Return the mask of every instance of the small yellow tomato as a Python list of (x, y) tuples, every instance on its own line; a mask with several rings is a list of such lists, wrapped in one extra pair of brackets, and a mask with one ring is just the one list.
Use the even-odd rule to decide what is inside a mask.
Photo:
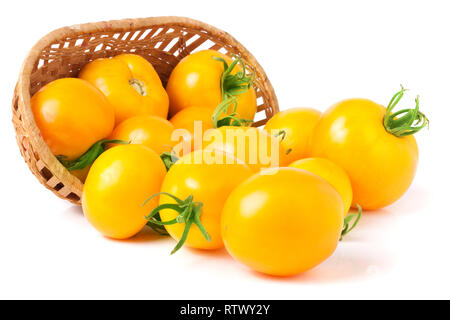
[(149, 213), (157, 204), (157, 197), (143, 205), (149, 195), (159, 192), (166, 170), (164, 165), (158, 154), (143, 145), (120, 145), (106, 151), (95, 161), (90, 170), (83, 189), (82, 204), (84, 214), (88, 221), (101, 233), (105, 236), (116, 239), (125, 239), (134, 236), (146, 225), (145, 215)]
[[(192, 210), (188, 213), (184, 211), (183, 222), (171, 224), (165, 226), (168, 232), (179, 243), (174, 252), (184, 243), (191, 248), (204, 249), (216, 249), (224, 246), (220, 232), (220, 218), (223, 206), (228, 196), (235, 187), (250, 176), (252, 172), (247, 166), (229, 154), (215, 150), (198, 150), (181, 158), (169, 170), (161, 188), (161, 192), (166, 193), (160, 196), (160, 206), (173, 205), (177, 202), (166, 194), (169, 194), (185, 201), (186, 205), (183, 210)], [(163, 209), (159, 211), (162, 222), (174, 221), (181, 213), (172, 209)], [(182, 237), (187, 227), (187, 237)], [(192, 223), (197, 225), (189, 227)]]
[(304, 272), (316, 266), (326, 259), (335, 251), (342, 231), (344, 216), (342, 199), (336, 190), (327, 182), (323, 179), (306, 171), (293, 168), (280, 168), (276, 173), (271, 175), (260, 173), (254, 175), (234, 189), (225, 203), (221, 220), (222, 237), (227, 250), (235, 259), (256, 271), (275, 276), (289, 276)]
[[(225, 70), (224, 61), (217, 61), (213, 57), (223, 59), (230, 66), (233, 61), (231, 58), (217, 51), (211, 50), (204, 50), (189, 55), (182, 59), (173, 70), (171, 74), (166, 88), (170, 99), (170, 115), (173, 116), (183, 109), (191, 107), (197, 107), (208, 108), (212, 113), (222, 101), (225, 95), (230, 94), (234, 95), (238, 86), (242, 86), (242, 81), (233, 77), (239, 72), (244, 70), (239, 64), (235, 66), (223, 82), (224, 87), (221, 86), (221, 80)], [(236, 111), (239, 118), (253, 120), (257, 106), (255, 89), (251, 87), (248, 90), (237, 95), (238, 104)]]
[(367, 99), (349, 99), (338, 103), (329, 108), (323, 115), (314, 130), (312, 138), (312, 156), (325, 158), (329, 159), (344, 169), (351, 180), (353, 193), (353, 205), (359, 204), (364, 210), (375, 210), (391, 204), (397, 200), (404, 194), (411, 184), (415, 175), (418, 161), (418, 147), (413, 134), (427, 126), (428, 120), (424, 114), (419, 111), (419, 102), (416, 98), (416, 107), (412, 109), (403, 109), (397, 112), (392, 112), (392, 110), (404, 94), (404, 88), (394, 96), (388, 108)]
[(288, 165), (291, 167), (302, 169), (317, 175), (326, 180), (336, 189), (341, 196), (344, 204), (344, 211), (346, 214), (349, 210), (352, 203), (352, 192), (351, 183), (349, 178), (344, 170), (340, 167), (331, 161), (323, 158), (307, 158), (305, 159), (298, 160)]
[(116, 139), (130, 142), (132, 144), (141, 144), (150, 148), (158, 154), (165, 152), (171, 152), (172, 147), (175, 145), (176, 141), (172, 141), (171, 137), (175, 127), (167, 120), (156, 116), (137, 116), (128, 119), (119, 124), (113, 131), (109, 138), (110, 139)]
[(142, 57), (134, 54), (122, 54), (112, 58), (108, 58), (97, 59), (87, 64), (80, 72), (79, 77), (88, 81), (102, 91), (115, 109), (116, 125), (128, 118), (140, 115), (152, 115), (159, 116), (163, 118), (167, 118), (169, 103), (168, 96), (164, 88), (158, 75), (152, 65)]
[(86, 81), (74, 78), (64, 78), (53, 81), (46, 85), (33, 95), (30, 102), (35, 121), (45, 141), (54, 155), (59, 156), (64, 156), (66, 160), (73, 160), (78, 158), (86, 152), (93, 144), (109, 135), (113, 129), (114, 123), (114, 110), (105, 97), (99, 90)]
[(320, 118), (322, 112), (309, 108), (293, 108), (275, 114), (267, 123), (264, 129), (270, 134), (278, 134), (281, 138), (281, 144), (288, 153), (287, 155), (288, 163), (309, 156), (310, 150), (310, 141), (313, 130)]
[(219, 150), (230, 153), (248, 165), (254, 171), (259, 171), (266, 168), (284, 166), (290, 164), (286, 158), (286, 152), (283, 147), (276, 138), (264, 131), (253, 127), (233, 127), (226, 126), (211, 130), (204, 135), (203, 148)]

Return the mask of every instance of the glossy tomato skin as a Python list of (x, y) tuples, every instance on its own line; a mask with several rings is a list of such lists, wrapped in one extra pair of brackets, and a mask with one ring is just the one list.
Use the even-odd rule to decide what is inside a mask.
[(312, 156), (317, 157), (323, 157), (331, 160), (344, 169), (349, 176), (352, 184), (354, 205), (359, 204), (366, 210), (372, 210), (382, 208), (398, 200), (408, 189), (414, 178), (418, 160), (418, 149), (415, 138), (411, 136), (399, 138), (387, 132), (383, 125), (383, 119), (386, 112), (386, 108), (369, 100), (363, 99), (349, 99), (330, 107), (322, 116), (314, 131), (312, 141)]
[(289, 163), (287, 157), (287, 152), (279, 142), (279, 139), (272, 136), (265, 131), (252, 127), (231, 127), (225, 126), (210, 131), (204, 135), (203, 148), (219, 150), (232, 154), (237, 158), (246, 163), (253, 171), (257, 172), (263, 169), (272, 167), (287, 166)]
[(172, 141), (172, 134), (175, 128), (168, 120), (154, 116), (135, 116), (137, 117), (128, 118), (117, 126), (113, 131), (109, 138), (110, 139), (117, 139), (130, 142), (132, 144), (141, 144), (150, 148), (158, 154), (165, 152), (171, 152), (171, 148), (175, 145), (176, 141)]
[[(231, 191), (241, 182), (248, 178), (253, 173), (247, 166), (230, 155), (219, 151), (210, 151), (198, 150), (183, 157), (174, 164), (170, 169), (162, 185), (161, 192), (166, 192), (176, 196), (181, 199), (185, 199), (192, 194), (194, 200), (203, 203), (200, 219), (212, 239), (208, 242), (195, 225), (191, 226), (185, 245), (192, 248), (203, 249), (217, 249), (223, 247), (223, 242), (220, 233), (220, 217), (224, 203)], [(175, 240), (179, 241), (182, 235), (185, 224), (176, 224), (166, 226), (167, 231)], [(168, 209), (160, 210), (160, 216), (162, 221), (169, 221), (177, 217), (177, 212)], [(173, 199), (164, 195), (160, 195), (160, 204), (170, 203), (174, 203)], [(207, 160), (210, 158), (215, 159), (216, 155), (221, 160), (217, 161)]]
[(54, 155), (62, 155), (67, 157), (67, 160), (72, 160), (79, 157), (84, 153), (96, 142), (108, 136), (113, 129), (114, 123), (114, 110), (102, 93), (96, 88), (84, 80), (73, 78), (62, 78), (54, 81), (48, 84), (35, 93), (31, 99), (31, 107), (35, 121), (45, 141)]
[[(222, 62), (213, 59), (214, 56), (225, 59), (230, 66), (232, 59), (225, 55), (217, 51), (211, 50), (204, 50), (189, 55), (182, 59), (179, 64), (175, 67), (170, 76), (166, 89), (170, 99), (170, 116), (174, 115), (183, 109), (191, 107), (197, 107), (208, 108), (213, 112), (222, 101), (222, 93), (220, 83), (221, 77), (224, 70), (224, 66)], [(256, 110), (256, 94), (253, 87), (244, 93), (238, 96), (238, 103), (237, 112), (241, 118), (253, 120)], [(236, 66), (231, 74), (234, 74), (242, 70), (240, 66)]]
[(306, 171), (294, 168), (280, 168), (275, 174), (269, 175), (258, 173), (237, 187), (230, 195), (223, 209), (221, 222), (222, 234), (226, 249), (235, 259), (256, 271), (275, 276), (290, 276), (304, 272), (316, 266), (329, 257), (336, 250), (343, 224), (344, 212), (342, 199), (335, 189), (323, 179)]
[(336, 190), (340, 194), (344, 204), (344, 212), (348, 213), (349, 210), (352, 203), (352, 191), (351, 182), (348, 176), (344, 170), (340, 167), (331, 161), (327, 159), (323, 158), (306, 158), (299, 160), (295, 161), (288, 166), (291, 167), (301, 169), (315, 174), (324, 179), (332, 185)]
[[(163, 118), (167, 118), (169, 102), (168, 96), (164, 88), (158, 75), (152, 65), (142, 57), (134, 54), (122, 54), (112, 58), (105, 58), (97, 59), (87, 64), (80, 72), (79, 77), (88, 81), (102, 91), (113, 106), (115, 110), (116, 120), (116, 125), (131, 117), (141, 115), (150, 115), (159, 116)], [(135, 89), (140, 87), (135, 83), (141, 83), (143, 92)]]
[(164, 165), (158, 154), (143, 145), (120, 145), (106, 151), (95, 161), (90, 170), (83, 189), (82, 204), (84, 214), (88, 221), (103, 235), (115, 239), (127, 239), (138, 233), (146, 224), (145, 216), (150, 213), (152, 209), (156, 207), (158, 199), (153, 199), (143, 206), (144, 202), (152, 195), (159, 192), (166, 170)]
[[(170, 121), (176, 129), (182, 129), (186, 130), (188, 134), (183, 134), (179, 141), (179, 146), (175, 148), (177, 153), (181, 155), (187, 154), (191, 151), (197, 150), (201, 147), (196, 147), (194, 140), (202, 141), (204, 133), (208, 130), (213, 128), (212, 119), (212, 111), (207, 108), (194, 107), (190, 107), (182, 110), (173, 116)], [(199, 129), (196, 133), (194, 126), (196, 121), (201, 123), (201, 132)], [(183, 141), (186, 141), (190, 151), (183, 150)], [(182, 133), (180, 131), (180, 136)]]
[(317, 110), (309, 108), (292, 108), (275, 114), (266, 124), (264, 129), (270, 134), (272, 134), (283, 130), (285, 133), (280, 143), (288, 153), (286, 157), (289, 163), (301, 159), (308, 157), (310, 153), (310, 141), (313, 130), (320, 118), (321, 112)]

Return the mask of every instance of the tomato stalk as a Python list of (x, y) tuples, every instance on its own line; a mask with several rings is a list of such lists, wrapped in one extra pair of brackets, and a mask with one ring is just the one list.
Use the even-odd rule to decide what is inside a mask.
[[(339, 240), (342, 241), (344, 236), (348, 234), (350, 232), (356, 227), (359, 222), (362, 215), (362, 210), (361, 206), (357, 204), (358, 213), (354, 214), (348, 214), (346, 218), (344, 220), (344, 226)], [(350, 224), (353, 220), (353, 223), (350, 227)], [(357, 217), (356, 218), (356, 219), (353, 218)]]
[[(252, 120), (244, 119), (237, 117), (236, 108), (237, 110), (237, 100), (234, 96), (227, 98), (220, 103), (213, 113), (212, 118), (213, 128), (218, 128), (224, 126), (235, 126), (239, 127), (242, 126), (246, 126), (252, 123)], [(233, 104), (231, 112), (229, 109), (232, 103)]]
[(83, 155), (76, 159), (72, 160), (66, 160), (67, 157), (63, 155), (58, 155), (57, 158), (69, 171), (80, 170), (92, 164), (105, 150), (106, 144), (110, 143), (121, 144), (128, 144), (128, 142), (121, 140), (114, 139), (112, 140), (102, 139), (92, 145)]
[[(171, 194), (163, 192), (152, 195), (143, 205), (144, 205), (153, 198), (160, 195), (165, 195), (174, 199), (177, 203), (170, 203), (162, 204), (153, 209), (148, 216), (144, 217), (153, 224), (162, 226), (175, 224), (178, 223), (184, 223), (185, 227), (182, 235), (179, 241), (170, 254), (173, 254), (180, 249), (185, 242), (192, 224), (195, 224), (199, 229), (202, 234), (207, 241), (211, 240), (210, 236), (200, 220), (201, 211), (203, 206), (202, 202), (197, 202), (193, 201), (193, 196), (191, 195), (184, 200), (182, 200)], [(158, 221), (155, 217), (162, 209), (170, 209), (178, 212), (178, 216), (170, 221)]]
[(392, 113), (392, 111), (396, 106), (399, 102), (403, 96), (406, 90), (401, 85), (401, 90), (394, 95), (389, 103), (387, 107), (386, 114), (384, 118), (383, 124), (387, 132), (388, 132), (398, 137), (404, 137), (402, 136), (412, 135), (416, 133), (424, 128), (429, 126), (429, 120), (423, 113), (419, 111), (419, 96), (416, 97), (415, 102), (416, 103), (415, 108), (411, 109), (403, 109), (399, 111)]
[(179, 160), (179, 159), (174, 153), (168, 152), (163, 152), (160, 156), (165, 166), (167, 171), (175, 164), (175, 162)]
[[(229, 66), (226, 60), (220, 57), (213, 56), (212, 58), (217, 61), (222, 62), (224, 66), (224, 71), (221, 77), (220, 83), (222, 95), (222, 101), (215, 110), (212, 117), (213, 123), (213, 127), (216, 128), (223, 126), (245, 126), (252, 122), (252, 120), (237, 118), (238, 114), (236, 113), (237, 107), (237, 102), (236, 97), (244, 93), (250, 89), (254, 81), (255, 75), (253, 72), (247, 75), (246, 66), (239, 56), (234, 55), (235, 59)], [(242, 66), (242, 71), (232, 74), (233, 69), (237, 66), (238, 63)], [(229, 107), (233, 102), (233, 109), (229, 112)], [(225, 114), (223, 118), (220, 117)]]
[[(235, 60), (229, 65), (224, 58), (214, 56), (212, 57), (214, 60), (222, 62), (224, 65), (224, 71), (222, 75), (221, 80), (222, 99), (224, 100), (231, 97), (237, 96), (248, 91), (251, 87), (254, 81), (255, 75), (254, 73), (247, 74), (246, 70), (246, 66), (239, 56), (234, 55)], [(238, 63), (242, 66), (242, 70), (232, 75), (231, 73)]]
[[(152, 221), (148, 221), (146, 225), (159, 234), (163, 236), (167, 236), (169, 235), (164, 226), (157, 224), (153, 223)], [(161, 222), (161, 219), (159, 213), (157, 213), (153, 216), (154, 220)]]

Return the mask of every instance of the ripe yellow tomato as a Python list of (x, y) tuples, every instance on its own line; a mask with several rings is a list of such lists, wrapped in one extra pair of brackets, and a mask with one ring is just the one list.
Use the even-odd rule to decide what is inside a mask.
[(349, 210), (352, 203), (352, 192), (351, 183), (349, 178), (344, 170), (340, 167), (334, 163), (329, 160), (322, 158), (307, 158), (305, 159), (298, 160), (288, 165), (291, 167), (305, 170), (312, 173), (317, 175), (326, 180), (336, 189), (341, 196), (344, 204), (344, 211), (346, 214)]
[(321, 118), (314, 131), (312, 139), (312, 155), (316, 157), (323, 157), (329, 159), (344, 169), (351, 180), (353, 192), (353, 204), (359, 204), (365, 210), (377, 209), (391, 204), (401, 197), (409, 187), (415, 175), (418, 159), (418, 148), (414, 137), (410, 135), (399, 137), (388, 132), (383, 124), (387, 111), (385, 107), (366, 99), (349, 99), (336, 104), (328, 109)]
[[(165, 226), (168, 232), (175, 240), (180, 241), (174, 252), (183, 244), (183, 233), (187, 225), (188, 233), (185, 244), (191, 248), (204, 249), (215, 249), (223, 247), (223, 243), (220, 233), (220, 217), (224, 203), (231, 191), (240, 183), (249, 177), (253, 173), (247, 166), (230, 155), (216, 150), (198, 150), (183, 157), (174, 164), (168, 172), (161, 188), (161, 192), (170, 194), (189, 203), (188, 197), (193, 196), (190, 202), (193, 211), (190, 219), (186, 218), (183, 223), (176, 223)], [(172, 209), (159, 210), (161, 221), (166, 222), (176, 219), (180, 213)], [(165, 194), (160, 195), (160, 206), (177, 203), (173, 198)], [(199, 228), (204, 228), (209, 236), (207, 240)], [(194, 220), (196, 214), (199, 221)], [(189, 228), (192, 223), (197, 225)]]
[(171, 148), (175, 145), (176, 141), (172, 141), (171, 137), (175, 127), (167, 120), (156, 116), (137, 116), (135, 117), (129, 118), (118, 125), (113, 131), (109, 138), (110, 139), (116, 139), (130, 142), (132, 144), (141, 144), (147, 146), (158, 154), (165, 152), (171, 152)]
[(45, 141), (54, 155), (63, 156), (68, 160), (73, 160), (78, 158), (82, 155), (96, 142), (108, 136), (113, 129), (114, 123), (114, 110), (102, 93), (96, 88), (84, 80), (73, 78), (62, 78), (54, 81), (46, 85), (31, 97), (31, 107), (35, 121)]
[(122, 54), (113, 58), (105, 59), (97, 59), (87, 64), (80, 72), (79, 77), (88, 81), (100, 89), (105, 95), (115, 109), (116, 125), (128, 118), (140, 115), (155, 115), (166, 119), (168, 112), (169, 100), (159, 77), (152, 65), (142, 57), (134, 54)]
[(211, 149), (220, 150), (232, 154), (237, 158), (244, 162), (254, 171), (259, 171), (266, 168), (284, 166), (289, 165), (286, 152), (282, 145), (280, 145), (278, 138), (274, 137), (266, 132), (262, 130), (252, 127), (231, 127), (226, 126), (211, 130), (204, 135), (203, 146), (204, 149)]
[(83, 189), (82, 204), (84, 214), (88, 221), (101, 233), (105, 236), (116, 239), (125, 239), (134, 236), (146, 225), (145, 215), (149, 213), (157, 204), (157, 197), (142, 206), (150, 194), (159, 192), (166, 170), (164, 165), (158, 154), (143, 145), (120, 145), (106, 151), (95, 161), (90, 170)]
[[(232, 76), (243, 70), (240, 65), (236, 65), (231, 72), (224, 84), (222, 91), (221, 80), (225, 68), (223, 62), (213, 59), (214, 56), (225, 60), (230, 67), (233, 60), (227, 56), (217, 51), (211, 50), (203, 50), (184, 57), (171, 73), (166, 89), (170, 99), (170, 116), (174, 115), (183, 109), (191, 107), (198, 107), (207, 108), (214, 111), (223, 99), (224, 93), (232, 93), (236, 85), (236, 81), (232, 81)], [(255, 90), (252, 86), (249, 90), (237, 96), (238, 102), (236, 111), (239, 117), (244, 119), (253, 120), (257, 107)]]
[(292, 162), (309, 156), (310, 148), (310, 141), (313, 129), (319, 120), (322, 112), (309, 108), (294, 108), (288, 110), (282, 111), (274, 115), (267, 123), (264, 129), (270, 134), (276, 134), (280, 136), (281, 140), (281, 144), (288, 153), (287, 158), (289, 162)]
[(222, 211), (221, 225), (223, 241), (228, 252), (238, 261), (259, 272), (277, 276), (289, 276), (304, 272), (316, 266), (329, 257), (336, 249), (343, 225), (344, 213), (343, 203), (339, 194), (328, 182), (314, 174), (294, 168), (281, 168), (274, 174), (270, 175), (258, 173), (238, 186), (229, 196)]
[[(204, 132), (208, 130), (213, 128), (212, 119), (212, 110), (206, 108), (194, 107), (190, 107), (182, 110), (173, 116), (169, 121), (174, 125), (175, 129), (183, 129), (188, 131), (184, 133), (180, 131), (180, 137), (182, 137), (179, 142), (180, 144), (175, 148), (176, 153), (180, 155), (186, 154), (190, 152), (185, 152), (183, 142), (188, 143), (185, 145), (190, 147), (190, 151), (198, 150), (194, 144), (195, 140), (201, 141), (203, 137)], [(196, 120), (201, 126), (195, 133), (194, 128)]]

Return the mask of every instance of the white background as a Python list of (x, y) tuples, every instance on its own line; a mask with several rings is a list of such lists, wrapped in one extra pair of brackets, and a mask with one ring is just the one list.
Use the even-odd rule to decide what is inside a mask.
[[(450, 66), (450, 6), (444, 1), (222, 1), (77, 1), (70, 3), (58, 1), (11, 1), (0, 13), (2, 35), (0, 89), (1, 104), (0, 131), (2, 140), (0, 188), (0, 298), (139, 298), (158, 299), (181, 298), (285, 299), (322, 298), (449, 298), (450, 242), (449, 176)], [(55, 28), (84, 22), (161, 15), (189, 16), (214, 25), (232, 34), (254, 54), (266, 71), (275, 88), (282, 109), (299, 106), (315, 107), (321, 110), (344, 98), (365, 97), (386, 104), (402, 83), (411, 90), (402, 105), (412, 105), (414, 96), (420, 93), (422, 109), (431, 120), (430, 127), (417, 135), (420, 151), (420, 161), (416, 179), (407, 194), (394, 205), (364, 216), (359, 227), (342, 243), (331, 258), (314, 270), (294, 278), (281, 279), (262, 276), (250, 271), (231, 259), (224, 251), (206, 253), (185, 249), (172, 256), (168, 255), (175, 242), (146, 230), (130, 241), (114, 241), (103, 238), (85, 220), (80, 209), (56, 197), (39, 184), (22, 159), (16, 145), (11, 118), (10, 103), (21, 64), (31, 46), (41, 37)]]

